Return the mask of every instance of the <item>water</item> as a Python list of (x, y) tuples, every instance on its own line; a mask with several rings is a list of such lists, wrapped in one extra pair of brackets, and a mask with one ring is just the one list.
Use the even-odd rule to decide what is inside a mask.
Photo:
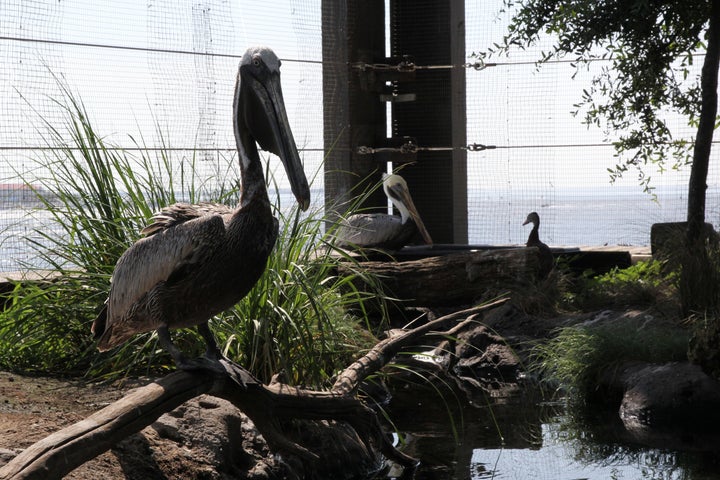
[[(685, 187), (679, 186), (658, 189), (658, 201), (634, 187), (585, 189), (574, 188), (554, 189), (551, 193), (527, 191), (511, 196), (500, 190), (487, 191), (471, 190), (468, 199), (469, 243), (493, 245), (524, 244), (530, 228), (521, 224), (530, 211), (538, 211), (541, 217), (541, 239), (551, 245), (577, 246), (586, 245), (648, 245), (650, 241), (650, 228), (653, 223), (684, 220), (686, 205)], [(46, 268), (32, 249), (32, 239), (37, 240), (41, 238), (34, 230), (40, 229), (46, 232), (61, 231), (52, 225), (50, 214), (41, 210), (32, 210), (35, 205), (29, 202), (0, 202), (0, 272), (22, 270), (27, 265), (34, 268)], [(707, 219), (711, 223), (719, 216), (720, 190), (708, 190)], [(280, 193), (281, 205), (286, 206), (294, 204), (290, 190), (282, 189)], [(313, 202), (322, 202), (324, 191), (313, 189)]]
[[(446, 392), (444, 401), (429, 390), (422, 393), (410, 389), (396, 393), (390, 408), (390, 417), (400, 431), (407, 435), (406, 453), (421, 459), (421, 465), (415, 476), (416, 480), (646, 480), (707, 480), (720, 478), (720, 436), (700, 437), (693, 433), (670, 432), (640, 437), (625, 430), (616, 412), (597, 408), (581, 411), (567, 408), (564, 402), (544, 402), (538, 392), (530, 391), (510, 400), (492, 401), (480, 406), (457, 406), (463, 401)], [(454, 423), (458, 436), (452, 432)]]
[(49, 265), (39, 258), (36, 249), (38, 245), (47, 245), (47, 241), (39, 232), (55, 235), (61, 235), (61, 229), (55, 225), (51, 216), (47, 211), (29, 208), (0, 208), (0, 273), (7, 272), (21, 271), (30, 268), (38, 269), (49, 268)]

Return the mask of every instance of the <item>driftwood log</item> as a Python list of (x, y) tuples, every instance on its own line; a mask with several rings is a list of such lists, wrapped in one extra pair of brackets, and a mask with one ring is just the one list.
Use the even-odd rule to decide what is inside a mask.
[(0, 470), (0, 480), (59, 479), (74, 469), (111, 448), (122, 439), (139, 431), (156, 421), (161, 415), (202, 394), (209, 394), (229, 401), (248, 416), (262, 434), (271, 450), (276, 453), (287, 453), (295, 455), (306, 462), (317, 461), (318, 455), (289, 439), (281, 432), (280, 419), (328, 419), (345, 422), (354, 429), (368, 450), (373, 449), (404, 466), (411, 467), (417, 464), (416, 460), (396, 450), (383, 431), (376, 415), (356, 394), (362, 381), (391, 361), (396, 354), (426, 334), (437, 334), (452, 328), (455, 322), (499, 305), (506, 300), (496, 302), (447, 315), (414, 329), (381, 341), (370, 352), (347, 368), (339, 375), (330, 391), (313, 391), (290, 386), (277, 381), (264, 385), (239, 366), (224, 362), (227, 374), (205, 371), (177, 371), (146, 386), (136, 389), (121, 399), (86, 418), (46, 437), (27, 448)]
[[(535, 280), (539, 266), (539, 253), (537, 247), (518, 248), (475, 250), (400, 262), (378, 261), (364, 261), (360, 264), (364, 270), (376, 276), (382, 283), (388, 293), (408, 306), (447, 306), (469, 304), (482, 298), (496, 297), (499, 293), (525, 288)], [(340, 265), (339, 274), (344, 275), (353, 273), (347, 268)], [(356, 288), (365, 289), (364, 285), (356, 283)]]

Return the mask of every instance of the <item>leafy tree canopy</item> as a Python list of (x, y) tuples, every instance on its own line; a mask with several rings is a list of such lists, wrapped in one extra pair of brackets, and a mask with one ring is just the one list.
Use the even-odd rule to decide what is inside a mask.
[(605, 128), (606, 135), (615, 134), (616, 155), (622, 160), (610, 171), (613, 180), (632, 167), (639, 169), (641, 185), (650, 190), (650, 178), (644, 175), (642, 166), (652, 162), (663, 169), (668, 158), (673, 158), (673, 168), (690, 163), (692, 158), (689, 139), (674, 138), (666, 120), (668, 112), (679, 113), (688, 119), (690, 125), (697, 126), (701, 100), (698, 74), (691, 74), (694, 57), (704, 52), (711, 0), (505, 0), (504, 7), (513, 14), (508, 33), (500, 44), (478, 56), (483, 57), (495, 53), (507, 53), (513, 48), (525, 48), (539, 40), (542, 34), (548, 34), (554, 43), (551, 50), (541, 54), (540, 63), (573, 55), (575, 69), (597, 60), (606, 60), (575, 108), (584, 113), (584, 122)]

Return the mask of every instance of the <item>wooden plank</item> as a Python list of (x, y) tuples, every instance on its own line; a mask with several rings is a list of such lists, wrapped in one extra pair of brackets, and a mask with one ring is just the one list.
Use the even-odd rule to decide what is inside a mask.
[[(376, 146), (379, 139), (385, 139), (386, 122), (385, 107), (376, 93), (363, 88), (361, 74), (350, 66), (355, 62), (373, 63), (384, 61), (384, 0), (322, 0), (322, 15), (324, 136), (325, 161), (324, 170), (325, 208), (332, 221), (338, 213), (344, 213), (353, 197), (361, 194), (371, 186), (381, 181), (382, 166), (377, 163), (372, 155), (358, 155), (357, 146)], [(387, 201), (382, 190), (378, 190), (367, 199), (363, 206), (387, 211)]]
[[(411, 92), (417, 95), (417, 101), (392, 104), (393, 135), (415, 137), (419, 146), (427, 147), (457, 147), (466, 145), (464, 69), (433, 69), (418, 71), (414, 83), (397, 85), (400, 92)], [(464, 150), (452, 151), (419, 151), (416, 164), (403, 169), (402, 174), (407, 181), (416, 206), (434, 241), (440, 243), (467, 243), (467, 195), (466, 154)], [(396, 57), (409, 55), (418, 66), (462, 64), (466, 62), (464, 48), (464, 2), (460, 0), (441, 2), (433, 0), (391, 0), (392, 55)]]
[(451, 72), (451, 144), (454, 149), (452, 153), (452, 194), (453, 242), (459, 244), (466, 244), (468, 240), (468, 203), (467, 152), (464, 148), (467, 144), (466, 82), (466, 69), (460, 66), (467, 62), (466, 55), (465, 32), (465, 0), (453, 0), (448, 3), (450, 10), (450, 54), (451, 64), (456, 66)]

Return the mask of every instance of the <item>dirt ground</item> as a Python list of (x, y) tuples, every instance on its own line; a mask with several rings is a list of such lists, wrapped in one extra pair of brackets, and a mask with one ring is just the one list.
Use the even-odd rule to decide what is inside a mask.
[[(80, 420), (120, 398), (131, 389), (143, 384), (139, 381), (110, 384), (86, 383), (75, 379), (67, 380), (39, 377), (27, 377), (0, 371), (0, 453), (0, 465), (6, 464), (12, 457), (32, 444), (54, 432), (72, 424)], [(111, 451), (103, 454), (73, 471), (64, 478), (77, 480), (126, 479), (123, 466), (118, 457)]]

